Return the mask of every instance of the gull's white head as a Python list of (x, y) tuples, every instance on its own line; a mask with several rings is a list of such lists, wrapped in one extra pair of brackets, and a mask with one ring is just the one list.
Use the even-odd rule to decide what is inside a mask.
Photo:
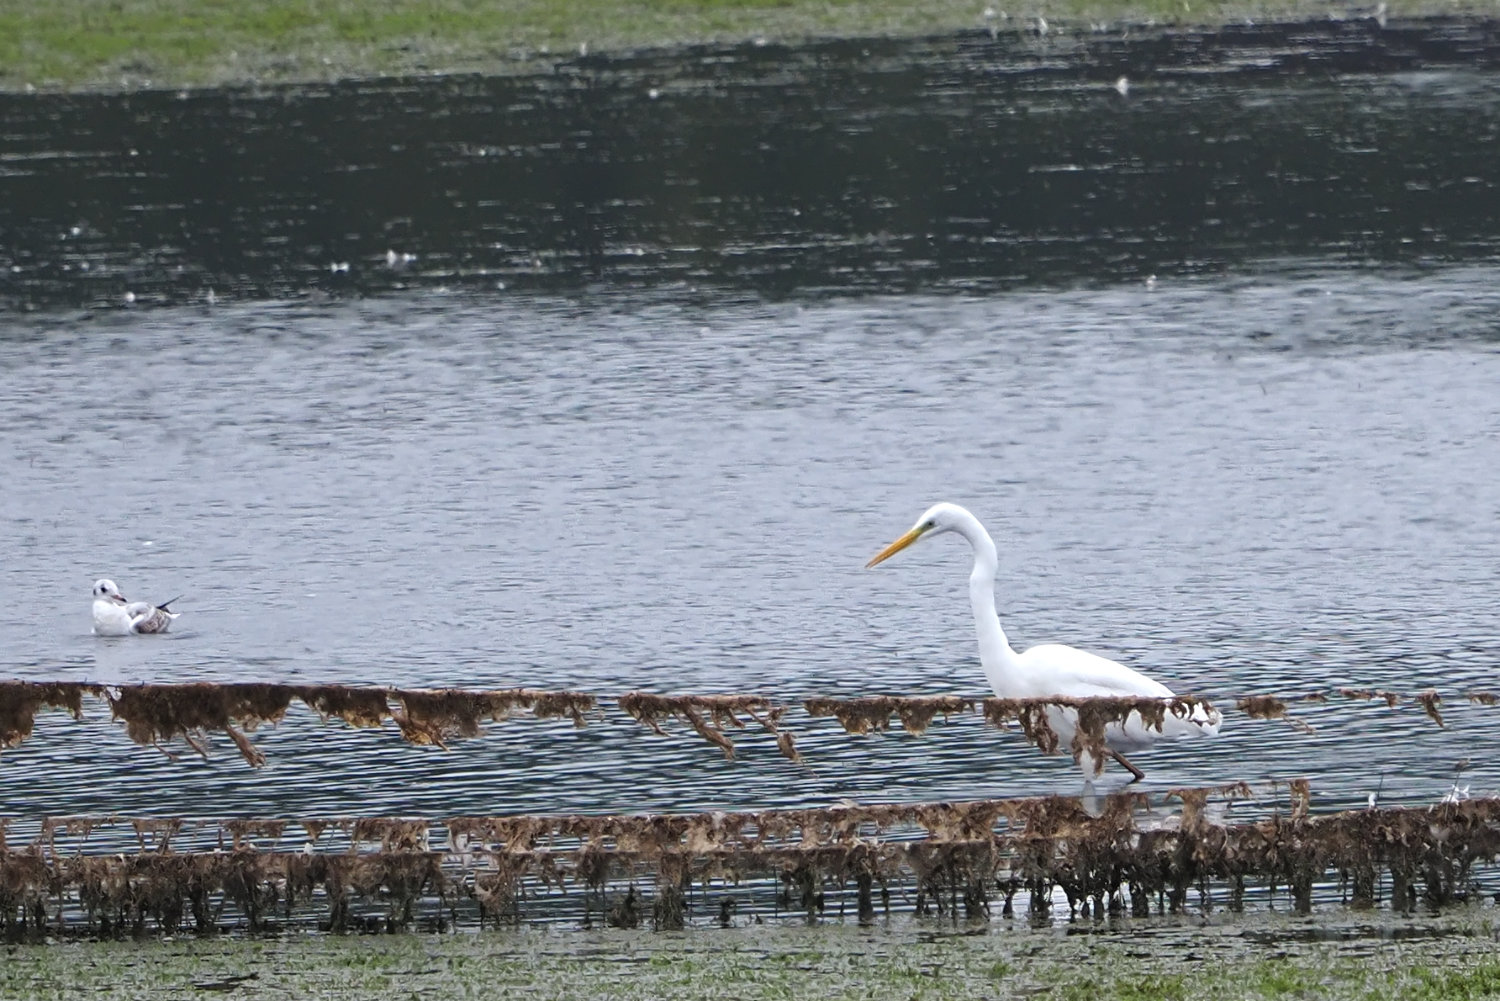
[(93, 585), (93, 595), (96, 600), (107, 600), (122, 604), (127, 603), (114, 582), (109, 579), (100, 579)]
[(932, 536), (954, 531), (961, 531), (965, 526), (976, 523), (974, 516), (966, 509), (958, 505), (946, 502), (940, 502), (927, 509), (917, 520), (911, 529), (880, 552), (867, 563), (867, 568), (873, 567), (920, 540)]

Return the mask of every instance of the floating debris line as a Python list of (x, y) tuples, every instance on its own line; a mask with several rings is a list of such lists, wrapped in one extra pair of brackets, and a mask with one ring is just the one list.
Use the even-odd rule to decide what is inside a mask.
[[(794, 705), (755, 695), (666, 695), (632, 692), (617, 696), (523, 688), (491, 690), (413, 689), (335, 685), (306, 686), (250, 683), (104, 685), (95, 683), (2, 681), (0, 685), (0, 749), (16, 747), (32, 735), (36, 714), (44, 708), (60, 709), (81, 720), (85, 697), (104, 701), (132, 741), (169, 752), (168, 745), (179, 738), (191, 749), (207, 757), (209, 733), (224, 732), (252, 767), (266, 762), (248, 735), (264, 723), (279, 723), (297, 700), (326, 720), (372, 729), (391, 719), (406, 742), (447, 748), (452, 741), (480, 735), (483, 724), (524, 716), (540, 719), (564, 718), (583, 728), (591, 718), (604, 722), (608, 703), (658, 735), (666, 735), (665, 722), (679, 720), (731, 759), (735, 748), (730, 732), (746, 729), (748, 719), (776, 738), (779, 751), (792, 761), (803, 760), (786, 718)], [(1103, 754), (1106, 726), (1136, 715), (1147, 726), (1160, 730), (1167, 715), (1186, 717), (1199, 707), (1213, 708), (1207, 700), (1191, 695), (1169, 698), (1009, 699), (957, 696), (884, 696), (853, 698), (808, 698), (798, 706), (809, 719), (832, 717), (851, 735), (890, 730), (896, 719), (908, 734), (922, 735), (935, 718), (978, 713), (993, 726), (1009, 730), (1014, 723), (1026, 739), (1046, 753)], [(1313, 727), (1290, 712), (1290, 703), (1326, 703), (1331, 699), (1382, 700), (1393, 709), (1407, 702), (1419, 705), (1438, 726), (1444, 726), (1442, 694), (1430, 689), (1408, 696), (1385, 690), (1341, 688), (1298, 696), (1254, 695), (1233, 699), (1235, 709), (1255, 719), (1282, 719), (1305, 731)], [(1078, 723), (1072, 745), (1063, 748), (1047, 717), (1047, 708), (1062, 706), (1077, 711)], [(1500, 702), (1500, 694), (1473, 690), (1459, 695), (1473, 705), (1492, 706)]]
[(579, 728), (586, 724), (585, 716), (598, 710), (595, 697), (585, 693), (520, 688), (482, 691), (451, 689), (404, 689), (334, 685), (304, 686), (252, 683), (147, 684), (114, 686), (81, 682), (32, 682), (0, 681), (0, 748), (14, 748), (32, 734), (36, 712), (45, 707), (59, 708), (82, 720), (82, 700), (85, 695), (106, 701), (114, 718), (125, 722), (127, 737), (139, 744), (158, 747), (180, 737), (194, 750), (207, 757), (206, 735), (217, 730), (228, 735), (251, 766), (263, 765), (265, 758), (245, 734), (264, 724), (281, 722), (294, 700), (300, 700), (325, 720), (338, 719), (351, 727), (379, 728), (387, 717), (396, 723), (403, 739), (415, 744), (445, 747), (450, 740), (479, 735), (483, 721), (500, 722), (524, 710), (535, 718), (570, 718)]
[(542, 921), (681, 928), (694, 923), (736, 923), (775, 915), (872, 921), (895, 910), (976, 920), (1024, 911), (1036, 920), (1095, 917), (1246, 907), (1247, 896), (1271, 905), (1282, 894), (1302, 913), (1321, 901), (1409, 910), (1423, 903), (1438, 907), (1492, 889), (1500, 846), (1500, 798), (1315, 815), (1305, 779), (1254, 788), (1246, 784), (1174, 790), (1152, 802), (1145, 793), (1120, 793), (1093, 804), (1069, 797), (665, 815), (268, 819), (73, 817), (0, 822), (0, 936), (16, 939), (62, 934), (110, 935), (318, 927), (329, 931), (431, 929)]

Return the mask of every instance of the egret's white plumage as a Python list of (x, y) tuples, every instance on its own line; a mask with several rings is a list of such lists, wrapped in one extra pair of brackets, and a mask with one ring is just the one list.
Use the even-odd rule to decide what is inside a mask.
[[(951, 532), (966, 538), (974, 552), (974, 564), (969, 583), (970, 599), (976, 625), (981, 663), (995, 695), (1001, 698), (1094, 697), (1131, 697), (1172, 698), (1173, 692), (1164, 685), (1115, 661), (1062, 644), (1039, 644), (1019, 653), (1011, 648), (996, 611), (994, 589), (999, 559), (994, 541), (975, 516), (960, 505), (940, 502), (927, 510), (908, 531), (869, 561), (868, 567), (875, 566), (921, 539)], [(1148, 747), (1161, 738), (1216, 735), (1223, 720), (1216, 710), (1198, 705), (1187, 718), (1166, 713), (1162, 732), (1144, 725), (1136, 713), (1106, 728), (1106, 742), (1113, 756), (1140, 778), (1140, 771), (1120, 756), (1120, 752)], [(1077, 710), (1049, 706), (1048, 719), (1064, 748), (1070, 747), (1076, 728)], [(1079, 760), (1087, 780), (1098, 774), (1102, 764), (1085, 750)]]
[(179, 614), (169, 611), (170, 601), (157, 606), (147, 602), (130, 602), (125, 599), (114, 582), (109, 579), (100, 579), (94, 584), (92, 611), (93, 631), (96, 635), (115, 636), (138, 634), (165, 633)]

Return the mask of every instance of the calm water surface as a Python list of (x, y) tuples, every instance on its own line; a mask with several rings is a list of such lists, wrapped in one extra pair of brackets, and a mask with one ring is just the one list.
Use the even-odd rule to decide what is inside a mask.
[[(665, 238), (636, 256), (611, 251), (550, 282), (434, 268), (349, 295), (308, 276), (333, 274), (296, 232), (283, 276), (294, 292), (268, 294), (254, 275), (209, 301), (214, 259), (154, 280), (122, 263), (146, 244), (123, 238), (83, 253), (111, 277), (70, 282), (43, 243), (29, 249), (0, 325), (0, 483), (8, 529), (0, 535), (0, 676), (121, 682), (212, 680), (757, 693), (774, 696), (983, 693), (966, 598), (967, 550), (954, 538), (922, 545), (872, 572), (862, 564), (938, 498), (971, 506), (1001, 544), (1000, 613), (1016, 645), (1062, 640), (1117, 658), (1213, 700), (1352, 685), (1412, 691), (1500, 688), (1494, 569), (1500, 565), (1500, 275), (1492, 202), (1463, 195), (1495, 189), (1494, 127), (1473, 124), (1450, 160), (1408, 127), (1412, 102), (1439, 132), (1496, 103), (1494, 74), (1304, 81), (1319, 146), (1352, 114), (1370, 150), (1401, 141), (1428, 150), (1427, 194), (1375, 196), (1344, 166), (1300, 173), (1313, 190), (1354, 192), (1345, 202), (1301, 201), (1285, 228), (1256, 228), (1257, 205), (1287, 205), (1214, 163), (1163, 154), (1217, 195), (1175, 222), (1069, 216), (1087, 202), (1121, 203), (1152, 167), (1119, 151), (1132, 132), (1073, 149), (1068, 164), (1118, 154), (1141, 169), (1054, 170), (1069, 222), (1005, 228), (953, 205), (931, 215), (965, 252), (935, 259), (922, 242), (871, 238), (830, 209), (803, 230), (733, 222), (756, 198), (691, 204), (715, 233), (682, 266)], [(33, 739), (0, 759), (3, 813), (422, 814), (732, 808), (1076, 792), (1077, 770), (971, 718), (936, 724), (926, 737), (846, 737), (833, 722), (788, 713), (809, 764), (796, 766), (751, 732), (732, 763), (680, 727), (657, 738), (614, 712), (587, 728), (517, 719), (448, 751), (407, 747), (393, 734), (322, 725), (302, 709), (256, 737), (270, 764), (253, 772), (221, 738), (208, 761), (134, 747), (96, 704), (83, 724), (44, 712)], [(1149, 788), (1309, 775), (1328, 806), (1366, 798), (1429, 803), (1450, 789), (1458, 759), (1474, 794), (1500, 789), (1496, 710), (1451, 703), (1441, 731), (1416, 710), (1342, 702), (1298, 709), (1315, 733), (1232, 714), (1221, 739), (1143, 755)], [(88, 634), (89, 585), (105, 574), (139, 597), (185, 596), (169, 637), (114, 640)], [(1077, 137), (1118, 118), (1094, 81), (1062, 85), (1046, 74), (1031, 80), (1032, 112), (1053, 100)], [(1169, 120), (1209, 114), (1185, 84), (1150, 98)], [(1253, 133), (1268, 92), (1255, 83), (1234, 104), (1236, 144)], [(434, 228), (410, 244), (432, 261), (431, 240), (477, 247), (482, 227)], [(644, 195), (640, 215), (598, 224), (652, 232), (663, 206)], [(988, 212), (1035, 194), (975, 186)], [(1028, 247), (1056, 254), (1057, 268), (1016, 269)], [(64, 243), (77, 205), (41, 213)], [(141, 297), (126, 309), (111, 282), (140, 282)], [(177, 226), (170, 204), (140, 216)], [(1393, 118), (1359, 116), (1399, 97)], [(735, 245), (761, 270), (734, 271)], [(923, 209), (893, 231), (918, 232)], [(193, 257), (191, 240), (159, 252)]]

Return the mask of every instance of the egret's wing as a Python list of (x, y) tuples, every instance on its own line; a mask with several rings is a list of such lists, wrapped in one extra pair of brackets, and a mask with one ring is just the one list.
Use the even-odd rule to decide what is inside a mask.
[[(1046, 671), (1047, 685), (1059, 693), (1074, 697), (1125, 697), (1170, 698), (1174, 694), (1165, 685), (1114, 661), (1072, 647), (1052, 645), (1033, 648), (1022, 656), (1035, 659), (1031, 669)], [(1169, 715), (1163, 721), (1163, 732), (1170, 736), (1179, 736), (1185, 733), (1213, 735), (1218, 732), (1223, 718), (1218, 711), (1198, 704), (1186, 718)], [(1141, 723), (1132, 716), (1118, 736), (1127, 740), (1154, 739), (1140, 729)]]
[(1070, 697), (1123, 696), (1166, 698), (1174, 694), (1166, 686), (1112, 660), (1065, 645), (1047, 644), (1028, 649), (1023, 656), (1052, 691), (1042, 694), (1062, 694)]

